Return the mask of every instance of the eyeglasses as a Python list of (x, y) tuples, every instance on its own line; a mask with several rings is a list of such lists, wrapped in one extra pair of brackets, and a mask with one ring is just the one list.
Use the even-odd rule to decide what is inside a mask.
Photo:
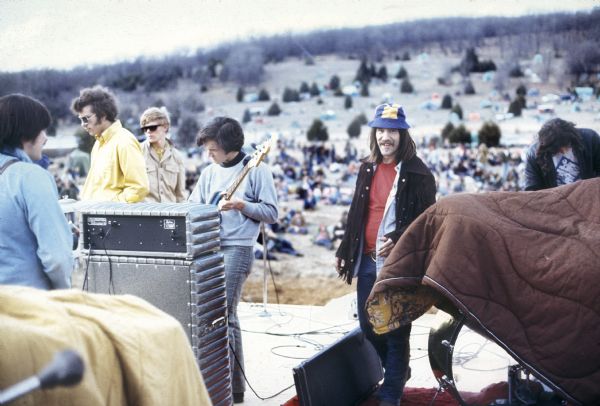
[(153, 132), (157, 130), (157, 128), (161, 126), (163, 124), (158, 124), (160, 125), (153, 125), (145, 126), (141, 128), (142, 132), (144, 133), (148, 131)]
[(88, 116), (85, 116), (81, 117), (81, 116), (78, 117), (81, 122), (81, 124), (86, 124), (88, 123), (90, 118), (94, 116), (96, 116), (96, 114), (92, 114)]

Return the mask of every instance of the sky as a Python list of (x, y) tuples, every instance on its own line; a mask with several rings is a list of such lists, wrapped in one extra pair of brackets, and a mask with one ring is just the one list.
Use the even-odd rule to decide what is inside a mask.
[(282, 33), (301, 33), (319, 29), (366, 26), (440, 17), (514, 16), (562, 11), (588, 11), (600, 4), (597, 0), (309, 0), (0, 0), (0, 71), (53, 68), (62, 69), (131, 60), (141, 56), (156, 57), (168, 54), (193, 52), (200, 47), (205, 49), (223, 42)]

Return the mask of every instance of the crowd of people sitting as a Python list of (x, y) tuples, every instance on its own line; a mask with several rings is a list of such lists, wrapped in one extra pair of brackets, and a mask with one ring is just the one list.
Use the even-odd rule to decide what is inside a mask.
[[(336, 151), (335, 146), (317, 145), (302, 145), (292, 138), (278, 139), (277, 147), (267, 160), (272, 170), (279, 201), (283, 207), (278, 223), (269, 226), (269, 249), (273, 252), (299, 255), (288, 239), (284, 238), (285, 234), (310, 235), (313, 243), (332, 250), (343, 233), (344, 217), (334, 224), (308, 224), (303, 211), (322, 210), (329, 205), (350, 206), (361, 158), (351, 140), (347, 141), (345, 147)], [(505, 147), (489, 148), (482, 144), (478, 147), (462, 145), (439, 147), (434, 139), (427, 143), (423, 141), (418, 147), (418, 152), (436, 178), (438, 198), (455, 193), (463, 192), (518, 191), (523, 189), (524, 153), (525, 149), (521, 147)], [(51, 167), (59, 192), (59, 196), (78, 200), (81, 186), (89, 169), (89, 155), (78, 148), (71, 152), (67, 160)], [(185, 178), (186, 193), (190, 193), (197, 182), (200, 173), (209, 161), (201, 152), (196, 156), (188, 156), (189, 161), (186, 165)], [(293, 200), (301, 201), (301, 209), (287, 209), (284, 204)], [(262, 258), (262, 245), (257, 245), (255, 256)]]

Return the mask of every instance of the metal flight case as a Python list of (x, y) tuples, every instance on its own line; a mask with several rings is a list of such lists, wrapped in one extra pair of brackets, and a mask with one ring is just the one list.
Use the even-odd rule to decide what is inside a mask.
[(103, 202), (82, 204), (80, 208), (80, 248), (85, 261), (85, 276), (84, 285), (90, 292), (114, 294), (131, 294), (142, 298), (177, 319), (186, 331), (213, 405), (228, 405), (232, 403), (227, 324), (227, 309), (223, 257), (219, 250), (219, 215), (215, 206), (190, 203), (167, 204), (163, 203), (144, 203), (132, 204)]

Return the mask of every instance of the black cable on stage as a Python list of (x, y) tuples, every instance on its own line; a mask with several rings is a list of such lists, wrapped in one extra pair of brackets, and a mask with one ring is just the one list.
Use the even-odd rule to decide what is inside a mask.
[[(296, 384), (292, 384), (284, 388), (278, 392), (272, 395), (266, 397), (262, 397), (258, 395), (258, 394), (252, 386), (249, 381), (242, 366), (241, 365), (237, 356), (231, 344), (232, 343), (229, 343), (229, 347), (231, 352), (234, 357), (235, 361), (240, 369), (248, 386), (255, 395), (256, 396), (261, 400), (266, 400), (271, 399), (279, 395), (292, 387)], [(233, 371), (230, 372), (233, 373)]]

